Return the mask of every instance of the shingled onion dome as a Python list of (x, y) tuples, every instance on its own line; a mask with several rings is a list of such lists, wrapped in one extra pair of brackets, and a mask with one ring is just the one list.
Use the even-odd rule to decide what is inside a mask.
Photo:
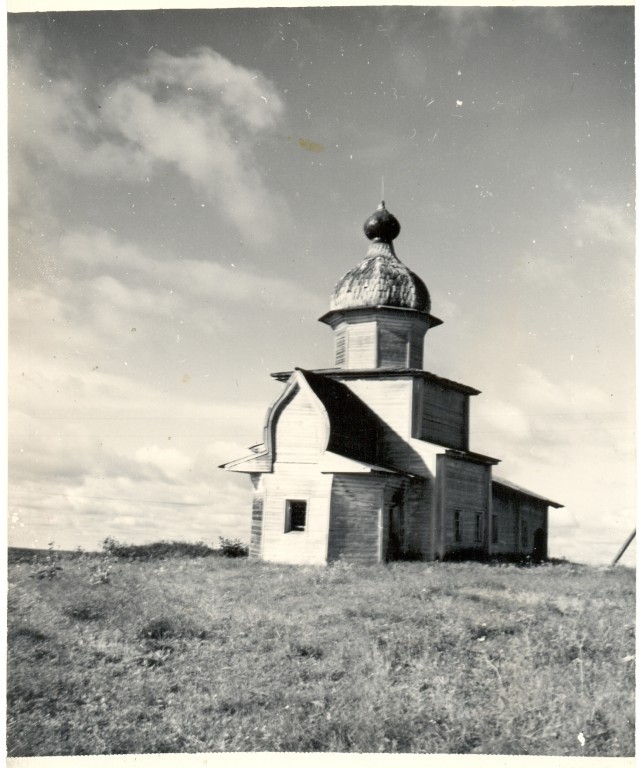
[(379, 307), (384, 306), (429, 313), (431, 306), (430, 295), (423, 281), (400, 261), (394, 252), (393, 241), (398, 235), (401, 228), (397, 219), (386, 208), (383, 200), (364, 224), (364, 232), (371, 242), (365, 259), (349, 271), (338, 281), (331, 298), (331, 310), (342, 310), (363, 307)]

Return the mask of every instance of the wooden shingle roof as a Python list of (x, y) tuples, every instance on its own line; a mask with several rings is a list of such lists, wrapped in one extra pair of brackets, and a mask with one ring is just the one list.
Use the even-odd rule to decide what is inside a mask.
[(430, 296), (427, 288), (423, 281), (400, 261), (395, 254), (392, 243), (374, 241), (370, 244), (366, 258), (350, 270), (338, 281), (333, 292), (330, 305), (332, 310), (340, 310), (361, 307), (372, 307), (387, 306), (397, 308), (408, 309), (429, 313), (431, 306)]

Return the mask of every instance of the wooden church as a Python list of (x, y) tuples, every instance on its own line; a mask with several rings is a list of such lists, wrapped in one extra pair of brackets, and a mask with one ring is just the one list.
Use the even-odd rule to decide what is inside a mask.
[(320, 318), (335, 334), (335, 367), (271, 374), (285, 386), (266, 414), (263, 444), (251, 447), (251, 455), (222, 465), (225, 470), (249, 474), (254, 487), (250, 556), (281, 563), (322, 564), (340, 559), (365, 563), (378, 563), (401, 559), (430, 560), (464, 556), (527, 555), (539, 560), (547, 558), (548, 508), (563, 506), (492, 475), (498, 459), (472, 452), (469, 446), (469, 401), (480, 391), (423, 370), (424, 335), (443, 322), (431, 314), (431, 299), (424, 282), (397, 258), (393, 244), (401, 225), (382, 202), (363, 226), (370, 243), (366, 257), (338, 281), (331, 299), (330, 310)]

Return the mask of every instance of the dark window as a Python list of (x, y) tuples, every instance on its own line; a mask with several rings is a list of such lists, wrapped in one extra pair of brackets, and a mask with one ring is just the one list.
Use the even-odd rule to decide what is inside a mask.
[(499, 543), (498, 522), (498, 515), (492, 515), (492, 543)]
[(454, 521), (454, 536), (456, 542), (462, 542), (462, 534), (461, 511), (459, 510), (455, 510)]
[(298, 531), (304, 531), (306, 526), (306, 522), (307, 502), (300, 500), (287, 500), (286, 505), (286, 521), (285, 532)]
[(475, 517), (475, 542), (479, 544), (482, 540), (482, 515), (478, 512)]
[(527, 521), (521, 521), (521, 544), (522, 548), (528, 547), (528, 528)]

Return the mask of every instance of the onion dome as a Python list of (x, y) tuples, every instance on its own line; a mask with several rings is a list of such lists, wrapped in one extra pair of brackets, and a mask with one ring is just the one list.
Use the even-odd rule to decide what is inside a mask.
[(423, 281), (400, 261), (395, 254), (392, 242), (398, 235), (401, 228), (399, 222), (386, 208), (383, 200), (364, 224), (364, 232), (371, 241), (366, 258), (342, 277), (338, 282), (331, 297), (331, 310), (340, 310), (364, 307), (376, 307), (385, 306), (429, 313), (431, 306), (430, 296), (427, 288)]

